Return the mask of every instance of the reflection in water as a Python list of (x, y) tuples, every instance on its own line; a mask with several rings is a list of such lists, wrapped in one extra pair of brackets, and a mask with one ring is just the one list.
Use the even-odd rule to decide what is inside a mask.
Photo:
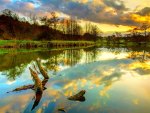
[[(18, 75), (21, 75), (28, 65), (30, 63), (36, 59), (39, 58), (45, 60), (47, 60), (42, 64), (49, 70), (51, 70), (55, 72), (55, 73), (60, 70), (59, 66), (62, 65), (67, 67), (73, 66), (81, 62), (83, 56), (85, 56), (87, 64), (89, 62), (95, 61), (93, 60), (96, 59), (96, 50), (95, 48), (92, 52), (91, 49), (85, 49), (85, 52), (86, 56), (84, 55), (83, 54), (83, 50), (74, 50), (50, 51), (40, 52), (34, 53), (36, 52), (30, 53), (9, 53), (4, 55), (0, 55), (0, 61), (2, 62), (2, 65), (0, 65), (0, 71), (3, 71), (8, 77), (8, 79), (12, 79), (15, 80)], [(42, 68), (43, 67), (39, 67), (39, 68), (42, 74), (43, 73)], [(3, 62), (1, 61), (5, 60), (5, 62)], [(38, 62), (36, 60), (37, 64), (38, 66)], [(8, 59), (10, 60), (7, 60)]]
[(15, 80), (16, 78), (17, 77), (22, 74), (25, 69), (27, 65), (23, 64), (21, 66), (17, 66), (11, 69), (8, 70), (8, 72), (7, 70), (5, 74), (8, 76), (8, 79), (12, 79)]
[[(125, 113), (149, 113), (150, 109), (149, 110), (150, 98), (149, 96), (150, 92), (150, 87), (149, 83), (150, 79), (150, 53), (147, 49), (138, 50), (134, 48), (96, 48), (92, 47), (94, 48), (90, 48), (75, 50), (65, 50), (53, 51), (22, 53), (9, 53), (0, 55), (0, 61), (2, 62), (0, 66), (0, 87), (1, 91), (0, 96), (0, 106), (1, 112), (6, 112), (15, 113), (19, 112), (26, 113), (54, 113), (58, 112), (81, 113)], [(30, 71), (33, 78), (35, 84), (34, 85), (30, 75)], [(33, 96), (35, 96), (34, 101), (31, 101)], [(9, 91), (13, 91), (13, 92), (5, 94)], [(49, 76), (50, 74), (50, 79), (48, 80)], [(23, 85), (19, 87), (21, 83)], [(32, 93), (34, 89), (35, 93)], [(85, 101), (83, 102), (77, 102), (79, 101)], [(42, 80), (43, 77), (46, 78)], [(13, 98), (18, 98), (17, 100)], [(26, 90), (31, 89), (33, 90)], [(74, 100), (76, 101), (69, 101)]]
[(66, 112), (65, 109), (66, 108), (59, 108), (58, 111), (65, 112)]
[[(39, 103), (42, 97), (43, 91), (36, 91), (35, 96), (35, 100), (31, 110), (33, 110)], [(44, 88), (45, 86), (48, 81), (48, 79), (44, 79), (42, 82), (42, 85), (45, 91), (46, 88)]]
[(140, 61), (141, 62), (142, 62), (146, 61), (150, 59), (150, 54), (144, 50), (141, 52), (137, 52), (135, 51), (130, 53), (129, 58), (132, 58), (134, 61), (136, 59)]
[[(31, 75), (33, 78), (35, 82), (34, 88), (35, 92), (35, 100), (33, 106), (31, 110), (33, 110), (39, 103), (42, 97), (43, 92), (43, 88), (45, 90), (46, 89), (45, 86), (48, 81), (49, 78), (47, 73), (41, 65), (40, 62), (40, 60), (37, 60), (37, 64), (42, 75), (43, 75), (44, 79), (41, 83), (41, 81), (38, 76), (37, 73), (30, 68), (29, 68)], [(36, 68), (35, 70), (37, 70)], [(35, 66), (34, 67), (35, 69)]]

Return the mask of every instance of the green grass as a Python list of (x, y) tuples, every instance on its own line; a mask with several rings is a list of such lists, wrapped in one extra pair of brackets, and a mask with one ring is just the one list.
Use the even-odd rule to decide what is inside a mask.
[[(40, 46), (41, 47), (40, 45), (43, 45), (42, 48), (43, 47), (44, 49), (44, 47), (46, 48), (46, 46), (45, 46), (44, 45), (48, 45), (46, 44), (49, 42), (54, 43), (55, 45), (55, 43), (59, 44), (57, 43), (66, 44), (75, 44), (73, 43), (79, 44), (79, 45), (83, 43), (86, 44), (84, 43), (91, 45), (97, 45), (95, 46), (101, 45), (105, 45), (103, 46), (107, 45), (107, 41), (105, 40), (101, 41), (97, 41), (95, 44), (93, 41), (67, 41), (59, 40), (45, 41), (39, 41), (25, 40), (0, 40), (0, 48), (2, 48), (6, 46), (13, 46), (15, 47), (22, 44), (23, 45), (28, 44), (26, 43), (30, 43), (32, 46), (32, 44), (36, 44), (38, 47), (37, 49), (41, 49)], [(127, 42), (127, 46), (134, 46), (138, 44), (139, 43), (133, 42)], [(120, 45), (125, 45), (125, 44), (124, 40), (120, 40), (120, 43), (123, 43)], [(150, 43), (145, 44), (150, 47)], [(110, 45), (115, 45), (112, 43), (110, 43)], [(1, 53), (2, 53), (1, 49), (0, 52)]]
[(56, 43), (67, 43), (65, 44), (70, 43), (68, 44), (75, 43), (83, 43), (92, 44), (93, 43), (94, 45), (94, 42), (90, 41), (63, 41), (59, 40), (55, 41), (57, 40), (49, 41), (39, 41), (25, 40), (0, 40), (0, 47), (7, 46), (11, 46), (25, 44), (29, 43), (39, 45), (44, 44), (42, 45), (49, 43), (47, 42)]
[[(93, 46), (94, 42), (90, 41), (60, 41), (62, 40), (56, 41), (57, 40), (49, 41), (40, 41), (24, 40), (0, 40), (0, 54), (2, 54), (10, 52), (26, 52), (41, 51), (50, 50), (65, 49), (71, 49), (69, 48), (64, 48), (66, 47), (62, 48), (48, 48), (45, 46), (40, 47), (40, 45), (47, 45), (48, 42), (55, 43), (63, 43), (67, 44), (67, 43), (71, 44), (72, 42), (72, 44), (76, 43), (80, 43), (78, 44), (83, 43), (92, 44)], [(35, 44), (39, 47), (30, 49), (22, 48), (16, 48), (16, 46), (23, 45), (28, 44), (26, 43)], [(8, 46), (12, 46), (15, 48), (4, 48)], [(82, 48), (80, 47), (74, 47), (77, 48)]]
[(49, 48), (51, 49), (47, 48), (40, 48), (30, 49), (26, 49), (18, 48), (20, 49), (13, 48), (9, 49), (5, 48), (0, 48), (0, 55), (3, 54), (7, 53), (11, 53), (12, 51), (12, 53), (17, 52), (32, 52), (45, 51), (52, 51), (63, 50), (76, 49), (82, 49), (91, 47), (93, 46), (90, 46), (86, 47), (80, 47), (66, 48)]
[(42, 41), (38, 41), (24, 40), (0, 40), (0, 47), (9, 46), (15, 46), (23, 44), (32, 43), (30, 44), (35, 44), (39, 45), (42, 44)]
[(9, 44), (14, 43), (14, 40), (0, 40), (0, 46), (8, 45)]

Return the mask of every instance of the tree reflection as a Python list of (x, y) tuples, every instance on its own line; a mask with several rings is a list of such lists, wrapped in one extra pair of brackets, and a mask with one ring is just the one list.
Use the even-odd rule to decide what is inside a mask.
[(14, 80), (17, 78), (15, 77), (21, 76), (21, 75), (25, 70), (27, 68), (28, 64), (32, 64), (31, 63), (36, 61), (35, 59), (39, 58), (45, 60), (49, 58), (50, 57), (52, 57), (57, 54), (59, 54), (63, 51), (47, 51), (43, 52), (26, 52), (20, 53), (22, 52), (17, 52), (5, 54), (0, 55), (0, 60), (1, 64), (0, 67), (0, 71), (4, 72), (8, 79), (12, 79)]
[[(62, 68), (60, 67), (70, 67), (83, 62), (86, 63), (92, 62), (96, 61), (98, 57), (96, 56), (100, 56), (101, 52), (103, 52), (103, 50), (96, 47), (90, 47), (92, 48), (78, 49), (59, 50), (40, 52), (31, 52), (21, 53), (17, 52), (0, 55), (0, 60), (2, 63), (0, 66), (0, 71), (4, 72), (8, 79), (10, 79), (14, 80), (24, 72), (28, 65), (28, 64), (35, 63), (37, 62), (37, 65), (35, 66), (38, 66), (38, 62), (35, 60), (38, 58), (39, 58), (45, 62), (41, 62), (41, 66), (42, 64), (46, 70), (51, 71), (55, 74)], [(145, 50), (140, 50), (138, 51), (134, 49), (136, 48), (117, 48), (114, 47), (110, 48), (105, 48), (107, 52), (108, 51), (111, 52), (116, 55), (116, 54), (120, 54), (123, 50), (123, 52), (127, 52), (129, 55), (128, 59), (129, 58), (135, 60), (135, 59), (141, 62), (143, 62), (150, 59), (150, 53)], [(38, 68), (42, 70), (42, 68), (40, 67)]]
[(97, 59), (97, 56), (99, 52), (100, 54), (100, 50), (97, 49), (99, 48), (93, 47), (92, 48), (88, 48), (84, 49), (86, 56), (86, 63), (93, 62)]
[(13, 68), (8, 70), (5, 72), (8, 79), (10, 79), (15, 80), (16, 78), (17, 77), (21, 75), (24, 71), (26, 68), (26, 64), (22, 64), (21, 66), (17, 66)]
[(150, 57), (150, 53), (145, 51), (144, 49), (143, 51), (137, 52), (139, 51), (134, 51), (130, 52), (128, 58), (130, 58), (134, 60), (137, 60), (141, 62), (144, 62), (150, 59), (149, 55)]
[(66, 50), (64, 51), (58, 55), (56, 55), (52, 57), (49, 58), (45, 64), (47, 68), (47, 69), (52, 70), (55, 72), (59, 70), (59, 66), (61, 65), (66, 66), (73, 66), (79, 63), (82, 56), (82, 52), (83, 54), (82, 50)]

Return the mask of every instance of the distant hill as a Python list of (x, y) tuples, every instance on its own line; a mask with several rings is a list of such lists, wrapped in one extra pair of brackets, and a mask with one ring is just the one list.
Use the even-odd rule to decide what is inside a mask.
[(41, 25), (31, 24), (28, 22), (21, 21), (18, 19), (12, 18), (14, 17), (4, 15), (0, 15), (0, 40), (32, 40), (49, 40), (47, 41), (54, 40), (76, 40), (74, 41), (81, 40), (88, 40), (92, 41), (94, 39), (90, 38), (93, 36), (89, 34), (82, 35), (84, 36), (80, 35), (63, 34), (61, 31), (53, 29), (44, 25)]
[(9, 40), (17, 39), (18, 40), (52, 40), (55, 36), (56, 40), (57, 38), (61, 40), (62, 34), (60, 31), (56, 30), (53, 29), (46, 26), (42, 26), (28, 23), (29, 22), (24, 22), (17, 20), (19, 19), (15, 19), (12, 17), (7, 16), (3, 15), (0, 15), (0, 39)]

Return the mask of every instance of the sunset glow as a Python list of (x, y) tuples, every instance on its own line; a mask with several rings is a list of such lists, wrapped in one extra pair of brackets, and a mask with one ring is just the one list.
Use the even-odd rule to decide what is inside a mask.
[(66, 0), (40, 0), (42, 1), (36, 0), (22, 0), (24, 1), (18, 0), (3, 0), (1, 1), (0, 2), (0, 10), (3, 10), (7, 8), (24, 15), (28, 16), (30, 14), (28, 13), (33, 13), (39, 16), (43, 16), (45, 15), (49, 16), (51, 11), (56, 11), (61, 18), (71, 17), (79, 19), (77, 20), (82, 20), (83, 23), (87, 21), (89, 21), (93, 23), (96, 23), (103, 32), (107, 34), (107, 33), (120, 32), (125, 32), (132, 28), (134, 27), (132, 26), (140, 26), (142, 22), (146, 22), (149, 20), (150, 16), (150, 6), (149, 8), (150, 3), (149, 0), (121, 0)]

